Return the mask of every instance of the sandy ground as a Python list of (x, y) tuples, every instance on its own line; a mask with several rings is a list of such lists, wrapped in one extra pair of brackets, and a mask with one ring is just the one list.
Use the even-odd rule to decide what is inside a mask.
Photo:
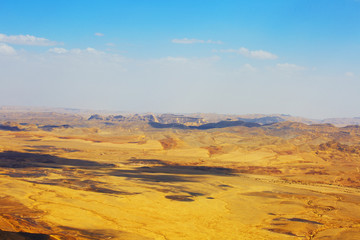
[(360, 221), (359, 156), (356, 147), (343, 150), (347, 146), (353, 146), (357, 135), (342, 139), (347, 145), (337, 145), (331, 142), (335, 138), (318, 130), (317, 136), (307, 131), (295, 134), (295, 130), (279, 134), (277, 130), (255, 130), (242, 127), (229, 130), (158, 130), (147, 127), (128, 129), (124, 128), (70, 129), (58, 129), (50, 132), (37, 130), (20, 132), (0, 131), (0, 238), (7, 239), (255, 239), (360, 239)]

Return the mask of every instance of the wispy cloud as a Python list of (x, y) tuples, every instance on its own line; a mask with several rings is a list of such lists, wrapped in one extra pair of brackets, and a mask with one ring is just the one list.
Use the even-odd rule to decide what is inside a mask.
[(221, 44), (224, 42), (218, 41), (208, 40), (194, 39), (184, 38), (182, 39), (174, 39), (173, 38), (172, 43), (181, 44), (194, 44), (198, 43), (203, 44), (205, 43), (210, 44)]
[(50, 52), (59, 54), (63, 54), (68, 52), (68, 50), (63, 48), (52, 48), (48, 50)]
[(278, 69), (286, 71), (301, 71), (306, 69), (305, 67), (294, 64), (286, 63), (278, 63), (276, 66)]
[[(304, 69), (304, 67), (285, 62), (266, 64), (252, 61), (239, 65), (235, 62), (229, 65), (219, 60), (218, 56), (207, 58), (200, 58), (177, 56), (173, 56), (150, 59), (127, 58), (113, 53), (105, 52), (101, 54), (93, 54), (101, 51), (91, 48), (75, 49), (54, 47), (46, 53), (35, 51), (18, 50), (15, 55), (0, 54), (1, 77), (7, 82), (0, 89), (0, 100), (1, 104), (26, 105), (40, 105), (44, 103), (53, 106), (70, 106), (80, 108), (99, 108), (126, 109), (130, 106), (132, 111), (185, 112), (205, 111), (210, 112), (232, 112), (240, 108), (249, 111), (287, 112), (292, 109), (294, 105), (306, 107), (315, 105), (315, 109), (319, 109), (323, 105), (316, 106), (319, 93), (331, 91), (325, 96), (326, 102), (325, 108), (330, 103), (336, 102), (333, 97), (337, 89), (347, 87), (347, 93), (344, 98), (350, 95), (351, 110), (356, 108), (356, 88), (351, 84), (344, 84), (338, 80), (337, 75), (329, 79), (339, 84), (332, 88), (324, 88), (323, 83), (329, 81), (327, 71), (323, 78), (320, 71), (298, 71), (289, 71), (293, 69)], [(13, 53), (7, 45), (2, 43), (0, 47), (2, 53)], [(306, 99), (301, 98), (301, 94), (309, 89), (309, 82), (313, 86)], [(248, 106), (249, 99), (255, 100)], [(354, 80), (359, 74), (354, 72)], [(14, 88), (18, 92), (14, 98)], [(128, 99), (133, 99), (130, 105)], [(329, 112), (334, 111), (329, 106)], [(58, 95), (54, 97), (55, 90)]]
[(355, 76), (356, 75), (352, 72), (347, 72), (346, 71), (345, 76), (351, 78)]
[(184, 63), (189, 62), (189, 59), (188, 58), (178, 57), (174, 57), (168, 56), (170, 57), (163, 58), (163, 60), (171, 62), (176, 62), (180, 63), (178, 62)]
[(75, 54), (89, 53), (94, 54), (104, 54), (104, 52), (97, 50), (93, 48), (87, 47), (89, 48), (83, 49), (79, 49), (77, 48), (68, 50), (64, 48), (52, 48), (48, 50), (49, 52), (59, 54), (64, 54), (68, 53)]
[(272, 53), (262, 50), (250, 50), (246, 48), (242, 47), (238, 49), (228, 49), (214, 50), (214, 52), (229, 53), (236, 53), (242, 55), (246, 57), (257, 59), (277, 59), (278, 57), (278, 56)]
[(12, 47), (6, 44), (2, 43), (0, 43), (0, 54), (7, 55), (12, 55), (16, 53), (15, 49)]
[(245, 64), (244, 66), (243, 64), (242, 70), (251, 72), (255, 72), (256, 70), (256, 68), (250, 64)]
[(88, 47), (88, 49), (87, 47), (84, 51), (89, 53), (96, 54), (103, 54), (104, 52), (97, 50), (93, 48)]
[(156, 62), (167, 64), (188, 64), (193, 67), (196, 65), (198, 66), (200, 65), (213, 64), (221, 59), (219, 58), (221, 57), (215, 56), (204, 58), (195, 58), (177, 57), (169, 56), (162, 58), (153, 60)]
[(0, 42), (18, 45), (23, 45), (42, 46), (51, 46), (59, 44), (58, 42), (48, 40), (48, 39), (37, 37), (30, 35), (10, 35), (0, 34)]
[(104, 36), (104, 34), (102, 33), (97, 32), (95, 33), (94, 34), (94, 35), (100, 37)]

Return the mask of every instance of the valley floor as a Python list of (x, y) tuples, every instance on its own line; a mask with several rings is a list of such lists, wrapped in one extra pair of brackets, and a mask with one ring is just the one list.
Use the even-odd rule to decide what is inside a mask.
[(255, 239), (360, 239), (360, 191), (358, 183), (359, 172), (358, 165), (359, 159), (356, 151), (348, 153), (333, 148), (331, 144), (315, 146), (332, 139), (327, 135), (309, 139), (305, 133), (293, 138), (264, 133), (242, 127), (225, 130), (157, 130), (147, 126), (129, 130), (125, 128), (87, 128), (61, 129), (50, 131), (0, 131), (0, 238), (7, 239)]

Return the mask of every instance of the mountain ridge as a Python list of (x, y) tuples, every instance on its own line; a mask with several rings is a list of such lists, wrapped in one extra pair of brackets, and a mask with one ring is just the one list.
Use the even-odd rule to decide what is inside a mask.
[(95, 110), (84, 109), (66, 108), (36, 107), (8, 106), (0, 106), (0, 121), (11, 121), (11, 119), (15, 119), (26, 118), (28, 114), (35, 113), (36, 117), (44, 116), (53, 117), (52, 114), (63, 114), (67, 116), (75, 116), (80, 119), (85, 118), (92, 120), (107, 121), (111, 122), (122, 121), (150, 121), (163, 123), (167, 124), (174, 123), (197, 126), (208, 123), (214, 123), (222, 121), (236, 121), (253, 122), (261, 124), (267, 124), (286, 121), (297, 122), (308, 124), (320, 124), (329, 123), (339, 127), (343, 127), (349, 125), (360, 125), (360, 117), (340, 117), (334, 118), (314, 119), (284, 114), (228, 114), (206, 113), (173, 114), (171, 113), (135, 113), (123, 111)]

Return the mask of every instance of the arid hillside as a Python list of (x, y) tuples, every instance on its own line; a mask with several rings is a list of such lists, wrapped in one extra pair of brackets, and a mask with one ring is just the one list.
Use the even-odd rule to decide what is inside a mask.
[(4, 108), (1, 112), (0, 134), (0, 239), (220, 239), (360, 239), (360, 127), (356, 125), (339, 127), (329, 124), (309, 124), (262, 117), (254, 118), (219, 119), (215, 122), (196, 116), (134, 114), (102, 115), (62, 112), (36, 112), (8, 111)]

